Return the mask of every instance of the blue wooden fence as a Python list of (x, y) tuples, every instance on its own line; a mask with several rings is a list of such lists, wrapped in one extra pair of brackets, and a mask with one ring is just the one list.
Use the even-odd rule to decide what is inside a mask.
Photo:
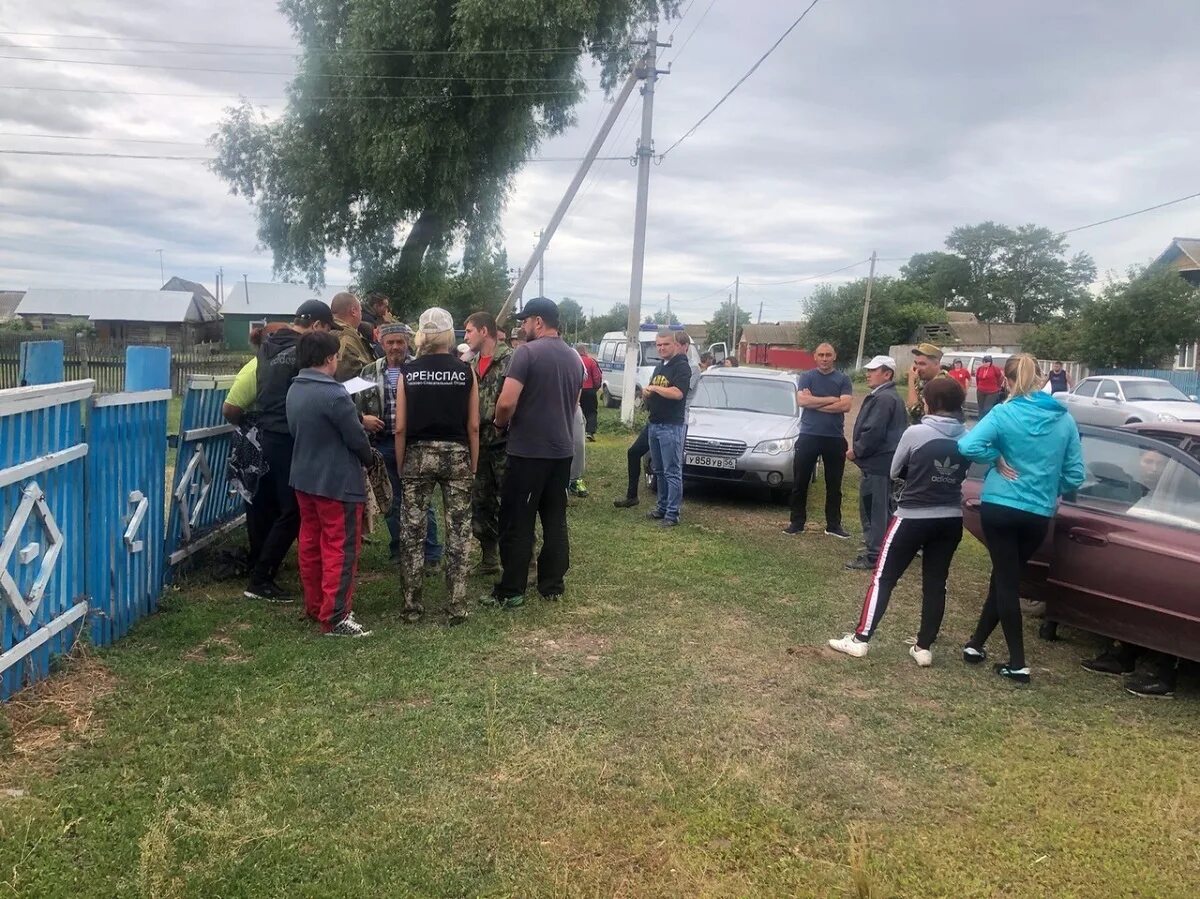
[[(126, 392), (94, 397), (94, 381), (63, 382), (62, 343), (49, 341), (22, 346), (21, 382), (29, 386), (0, 391), (0, 631), (0, 699), (49, 674), (51, 656), (67, 652), (86, 625), (95, 644), (106, 645), (126, 634), (136, 620), (154, 611), (170, 568), (241, 521), (241, 500), (230, 492), (226, 469), (231, 431), (219, 414), (232, 377), (194, 376), (185, 396), (175, 483), (168, 497), (166, 481), (168, 403), (170, 396), (170, 352), (163, 347), (129, 348), (126, 361)], [(164, 525), (170, 503), (171, 530)]]
[(1200, 396), (1200, 371), (1195, 371), (1160, 369), (1130, 369), (1119, 368), (1115, 369), (1099, 369), (1091, 371), (1091, 375), (1111, 375), (1156, 378), (1168, 380), (1186, 395), (1193, 396)]
[(167, 527), (166, 554), (168, 565), (175, 565), (242, 523), (244, 503), (231, 486), (227, 471), (233, 427), (225, 422), (221, 410), (234, 376), (192, 376), (184, 396), (169, 520)]

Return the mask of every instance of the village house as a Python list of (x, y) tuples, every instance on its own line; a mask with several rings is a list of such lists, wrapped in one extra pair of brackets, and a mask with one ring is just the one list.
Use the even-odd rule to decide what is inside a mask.
[(92, 330), (99, 340), (127, 343), (144, 343), (183, 348), (218, 339), (220, 334), (220, 317), (215, 301), (207, 290), (200, 285), (173, 278), (170, 283), (185, 289), (110, 289), (32, 288), (25, 293), (14, 312), (35, 331), (67, 329)]
[[(1200, 287), (1200, 239), (1176, 237), (1162, 254), (1155, 260), (1155, 264), (1168, 266), (1179, 272), (1182, 277), (1193, 285)], [(1200, 371), (1200, 342), (1179, 344), (1173, 367), (1176, 371)]]
[(245, 349), (249, 347), (249, 336), (252, 328), (263, 323), (280, 321), (289, 322), (293, 319), (297, 308), (307, 300), (315, 298), (328, 302), (338, 293), (350, 289), (344, 285), (327, 285), (322, 288), (311, 288), (303, 284), (275, 282), (254, 282), (238, 281), (232, 284), (221, 309), (224, 346), (230, 349)]

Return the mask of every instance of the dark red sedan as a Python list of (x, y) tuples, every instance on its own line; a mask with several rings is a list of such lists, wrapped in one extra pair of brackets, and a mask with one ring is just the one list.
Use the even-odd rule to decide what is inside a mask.
[[(1022, 596), (1047, 603), (1046, 619), (1183, 658), (1200, 661), (1200, 423), (1147, 423), (1112, 429), (1080, 425), (1087, 479), (1077, 492), (1063, 499), (1045, 542), (1027, 567), (1022, 584)], [(984, 466), (975, 465), (963, 487), (965, 526), (982, 541), (979, 512)]]

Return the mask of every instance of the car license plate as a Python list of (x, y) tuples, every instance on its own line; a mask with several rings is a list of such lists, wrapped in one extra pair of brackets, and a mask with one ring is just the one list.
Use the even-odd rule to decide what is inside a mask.
[(689, 453), (685, 453), (685, 464), (694, 466), (733, 470), (736, 467), (735, 459)]

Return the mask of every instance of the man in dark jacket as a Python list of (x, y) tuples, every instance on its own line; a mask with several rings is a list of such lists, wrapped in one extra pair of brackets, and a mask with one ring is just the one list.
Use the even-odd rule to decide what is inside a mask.
[(363, 637), (371, 635), (352, 615), (352, 600), (361, 542), (363, 509), (367, 497), (363, 466), (372, 463), (373, 451), (351, 397), (333, 377), (338, 365), (339, 341), (331, 332), (316, 332), (303, 335), (297, 344), (296, 363), (299, 370), (286, 395), (287, 418), (295, 449), (289, 478), (300, 509), (299, 563), (307, 616), (319, 622), (323, 632), (330, 636)]
[(277, 602), (292, 602), (290, 598), (275, 580), (277, 572), (298, 534), (300, 525), (299, 511), (290, 481), (293, 440), (288, 428), (286, 402), (288, 391), (299, 370), (296, 359), (296, 347), (302, 335), (315, 331), (331, 331), (334, 319), (330, 308), (322, 301), (314, 299), (301, 304), (291, 326), (277, 330), (263, 341), (258, 356), (256, 404), (263, 458), (268, 469), (259, 482), (258, 493), (272, 492), (278, 512), (265, 534), (244, 595), (248, 598)]
[(864, 400), (854, 424), (851, 448), (846, 453), (846, 458), (858, 465), (862, 473), (860, 488), (860, 514), (863, 531), (863, 548), (858, 557), (845, 566), (851, 570), (872, 570), (876, 564), (887, 523), (892, 511), (890, 470), (893, 456), (907, 423), (907, 411), (894, 383), (896, 363), (890, 356), (875, 356), (864, 367), (868, 384), (873, 390)]

